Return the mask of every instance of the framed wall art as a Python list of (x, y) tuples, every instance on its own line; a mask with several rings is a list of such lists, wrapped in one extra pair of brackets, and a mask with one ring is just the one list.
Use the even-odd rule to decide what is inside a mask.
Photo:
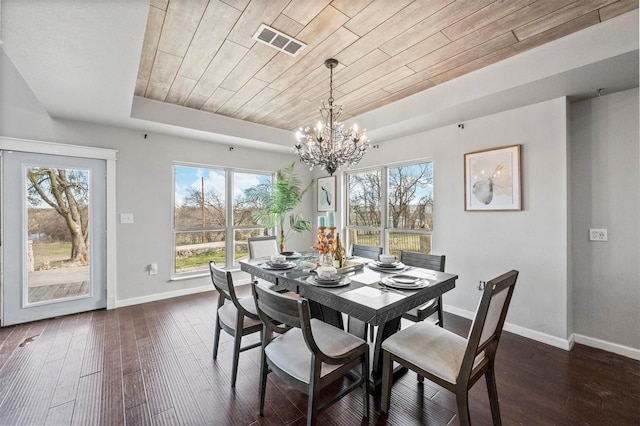
[(465, 211), (521, 211), (521, 200), (520, 145), (511, 145), (472, 152), (464, 155), (465, 205)]
[(329, 176), (327, 177), (322, 177), (317, 179), (317, 207), (318, 211), (336, 211), (336, 176)]

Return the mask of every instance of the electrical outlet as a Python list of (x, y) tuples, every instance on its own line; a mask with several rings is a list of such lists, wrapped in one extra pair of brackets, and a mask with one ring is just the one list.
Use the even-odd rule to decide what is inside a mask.
[(608, 239), (607, 233), (607, 229), (590, 229), (589, 232), (589, 237), (590, 241), (607, 241)]
[(120, 216), (120, 222), (121, 224), (125, 224), (125, 223), (129, 224), (134, 222), (133, 214), (129, 213), (121, 213)]

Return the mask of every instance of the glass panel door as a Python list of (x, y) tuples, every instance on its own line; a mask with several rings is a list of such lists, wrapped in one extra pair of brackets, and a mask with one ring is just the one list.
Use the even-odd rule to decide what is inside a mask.
[(3, 247), (3, 278), (2, 325), (6, 325), (106, 307), (105, 252), (105, 162), (100, 160), (26, 153), (3, 152), (2, 186), (3, 202), (2, 214), (4, 234)]

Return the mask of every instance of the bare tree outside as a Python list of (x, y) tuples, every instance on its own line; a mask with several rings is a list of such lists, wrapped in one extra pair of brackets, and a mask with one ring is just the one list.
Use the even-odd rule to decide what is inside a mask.
[(381, 223), (381, 172), (378, 170), (367, 172), (348, 174), (349, 198), (349, 225), (360, 226), (378, 227)]
[(27, 187), (28, 201), (34, 211), (29, 220), (29, 234), (38, 233), (43, 234), (48, 225), (46, 221), (38, 220), (42, 215), (38, 216), (36, 211), (43, 208), (43, 203), (53, 209), (63, 220), (68, 232), (67, 236), (71, 244), (71, 249), (69, 261), (73, 263), (88, 264), (89, 260), (88, 242), (89, 238), (88, 214), (89, 190), (88, 171), (33, 167), (27, 170), (28, 183)]
[[(211, 187), (207, 188), (203, 191), (198, 188), (191, 187), (186, 190), (186, 194), (184, 198), (181, 202), (176, 203), (175, 210), (175, 227), (184, 229), (189, 228), (222, 228), (226, 226), (225, 213), (225, 198), (223, 194), (219, 194), (216, 189)], [(177, 239), (176, 243), (181, 244), (191, 244), (209, 242), (220, 239), (213, 233), (183, 233)]]
[(432, 229), (432, 216), (433, 200), (432, 187), (433, 183), (432, 162), (406, 166), (390, 168), (388, 178), (388, 203), (389, 227), (397, 229)]

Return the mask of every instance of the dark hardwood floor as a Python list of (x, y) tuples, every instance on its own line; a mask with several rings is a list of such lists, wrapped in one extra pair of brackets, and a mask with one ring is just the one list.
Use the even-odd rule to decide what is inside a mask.
[[(231, 339), (224, 333), (217, 362), (213, 362), (211, 353), (216, 295), (212, 292), (107, 311), (96, 311), (0, 329), (0, 425), (78, 424), (83, 425), (155, 424), (234, 425), (305, 425), (306, 396), (287, 387), (271, 374), (269, 379), (265, 417), (257, 416), (258, 395), (259, 347), (241, 354), (236, 392), (230, 390)], [(497, 382), (503, 424), (549, 425), (640, 425), (640, 362), (580, 345), (568, 352), (504, 332), (497, 357)], [(372, 398), (369, 422), (361, 421), (362, 404), (360, 391), (356, 390), (321, 414), (319, 425), (441, 425), (458, 423), (453, 395), (431, 383), (418, 384), (414, 374), (408, 372), (394, 384), (391, 410), (388, 416), (379, 414), (379, 400)], [(476, 425), (490, 425), (491, 418), (484, 381), (479, 381), (470, 393), (471, 420)], [(446, 314), (446, 327), (464, 336), (470, 325), (470, 321)], [(335, 388), (326, 392), (327, 398)]]

